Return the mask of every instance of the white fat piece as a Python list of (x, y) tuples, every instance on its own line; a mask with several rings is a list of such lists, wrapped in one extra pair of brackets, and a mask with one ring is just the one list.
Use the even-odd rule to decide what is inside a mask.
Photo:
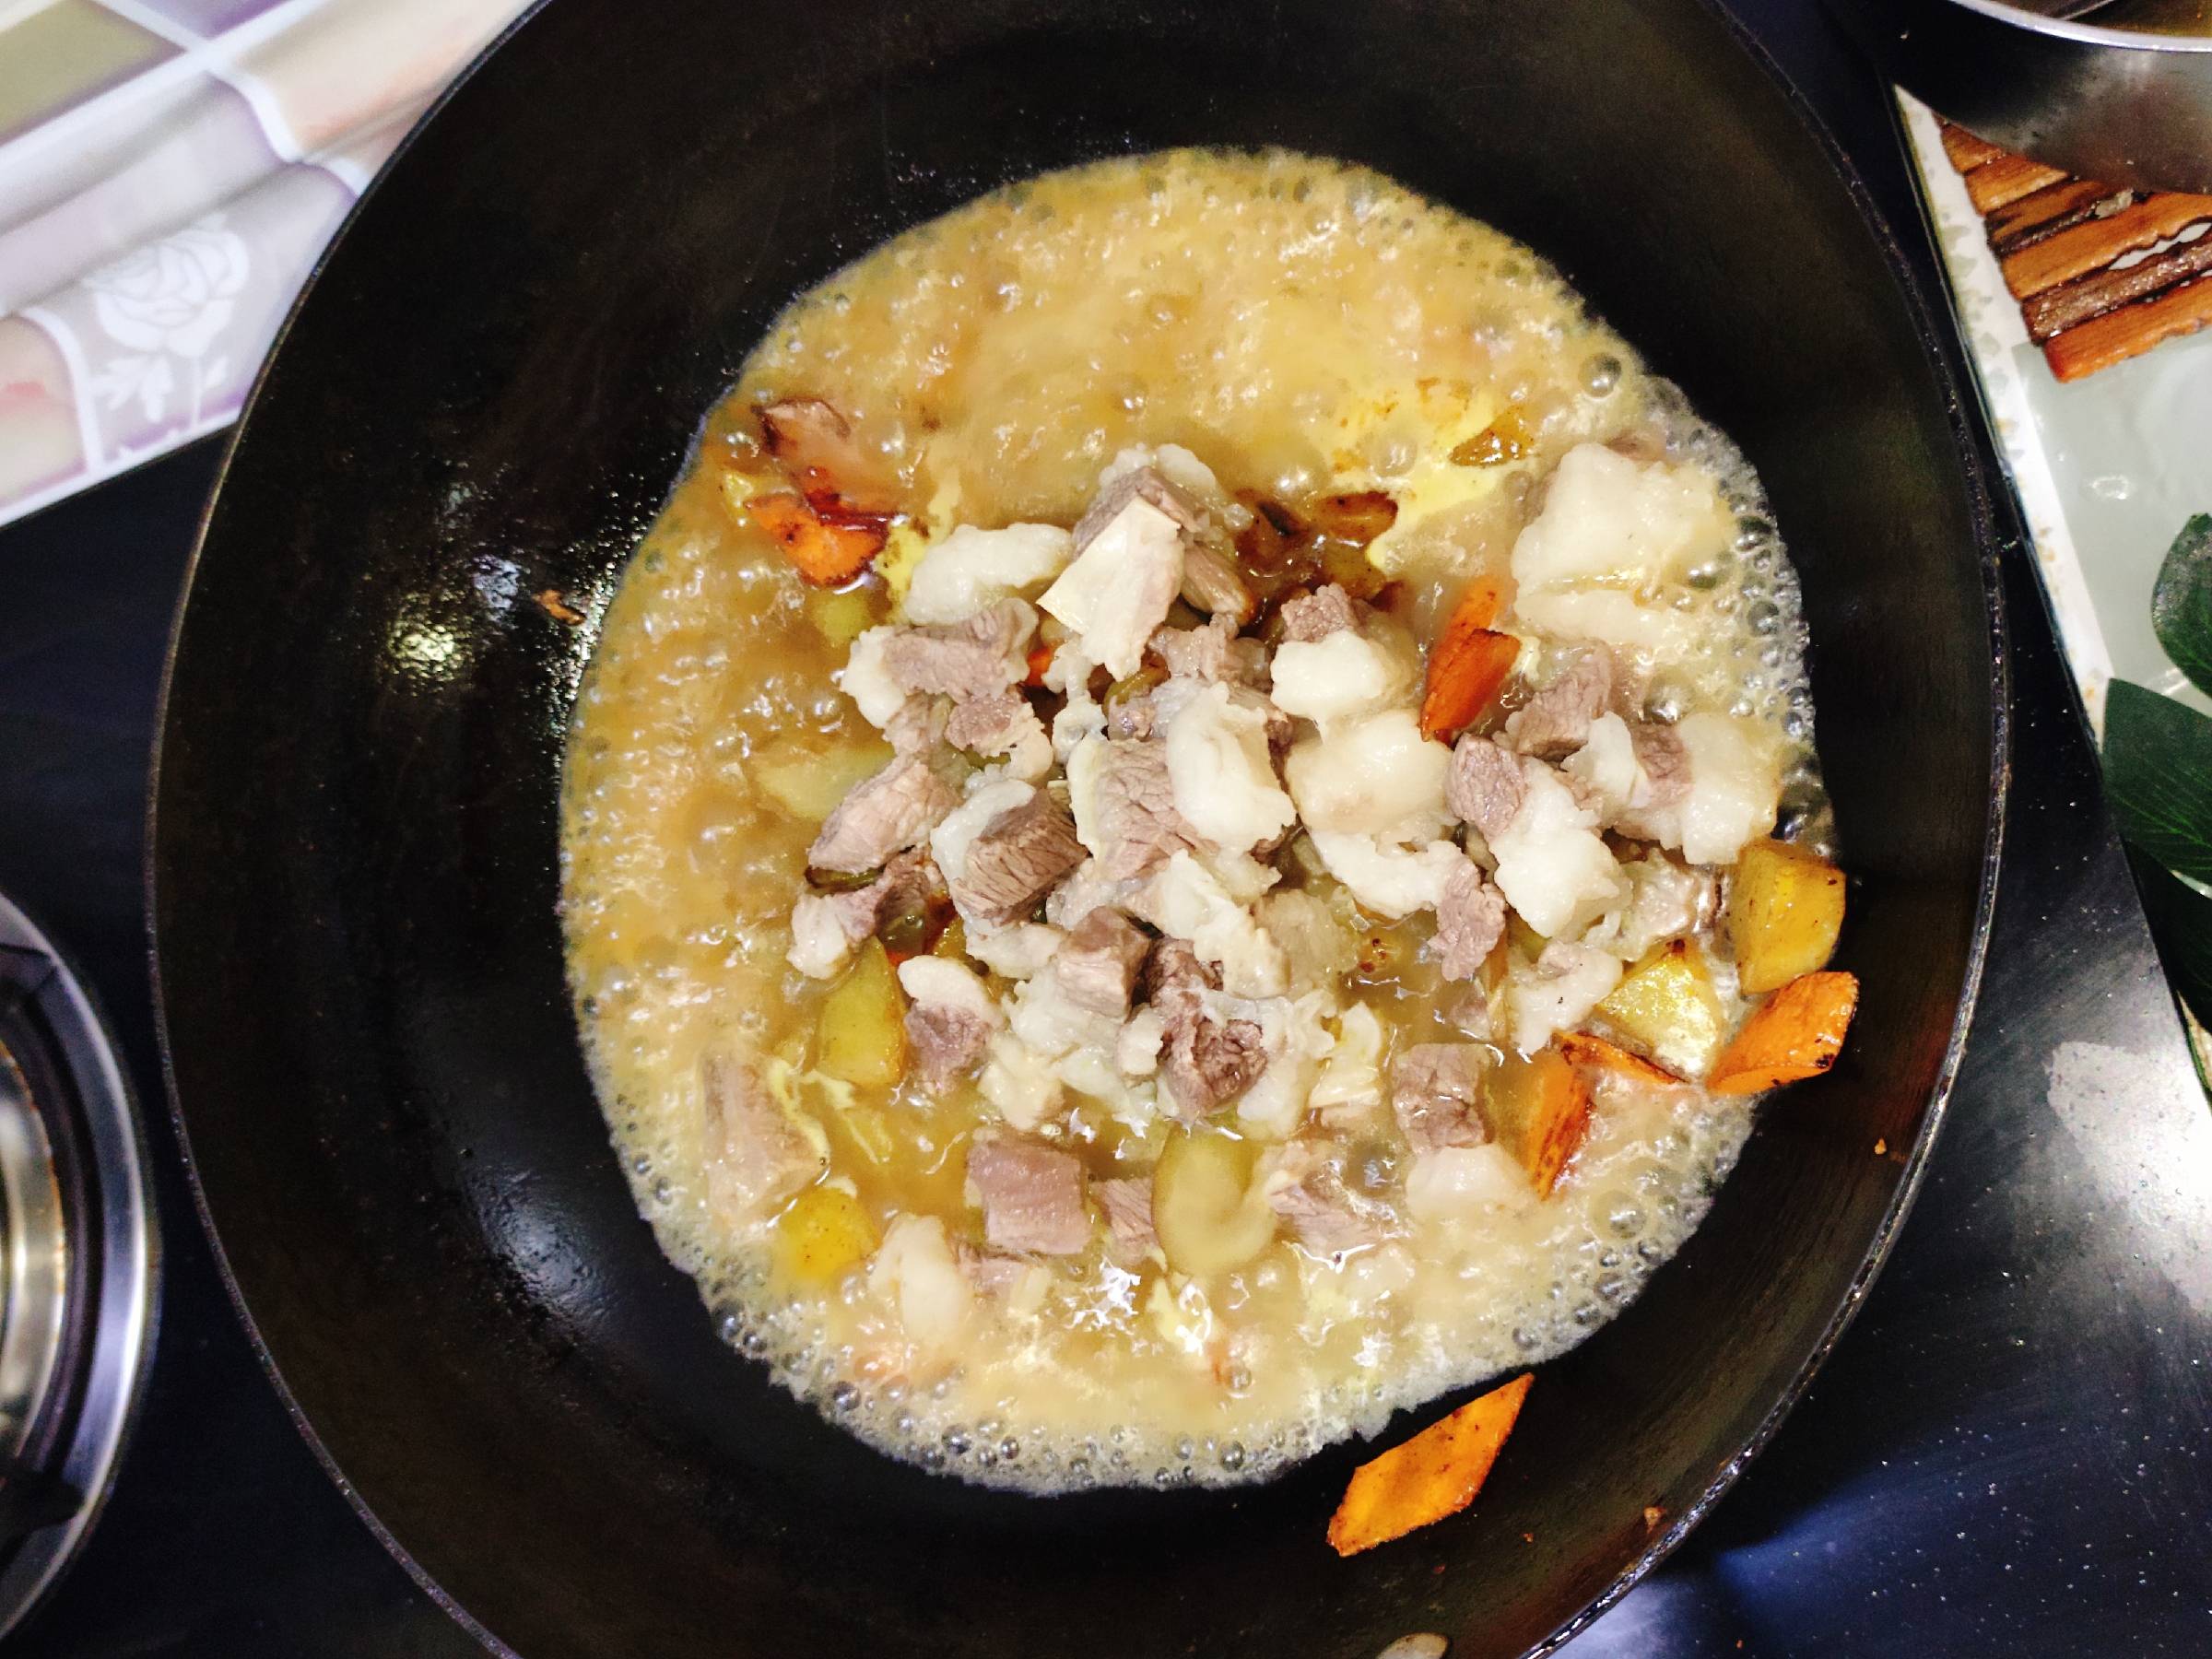
[(1675, 728), (1688, 756), (1690, 785), (1685, 796), (1664, 816), (1662, 844), (1678, 849), (1688, 864), (1718, 866), (1734, 862), (1748, 841), (1771, 832), (1776, 820), (1781, 784), (1778, 757), (1763, 733), (1753, 723), (1717, 713), (1696, 713), (1684, 717)]
[(1004, 1022), (1002, 1013), (982, 978), (965, 966), (949, 959), (919, 955), (900, 963), (896, 972), (901, 988), (913, 1004), (947, 1007), (980, 1018), (995, 1027)]
[(954, 1257), (941, 1218), (902, 1214), (892, 1218), (868, 1272), (869, 1290), (897, 1310), (906, 1336), (916, 1347), (930, 1354), (947, 1350), (965, 1330), (973, 1310), (974, 1291)]
[(1273, 701), (1285, 712), (1324, 726), (1375, 712), (1401, 699), (1411, 686), (1405, 663), (1398, 655), (1351, 629), (1341, 629), (1316, 641), (1287, 641), (1277, 648), (1272, 665)]
[(1510, 823), (1488, 842), (1496, 862), (1496, 883), (1509, 903), (1535, 931), (1550, 938), (1575, 934), (1626, 898), (1627, 885), (1618, 862), (1597, 831), (1597, 814), (1582, 804), (1560, 775), (1539, 760), (1524, 757), (1521, 762), (1526, 794)]
[(1451, 764), (1450, 748), (1422, 735), (1412, 710), (1392, 709), (1345, 723), (1297, 743), (1287, 759), (1285, 773), (1297, 811), (1310, 830), (1371, 836), (1393, 841), (1425, 840), (1436, 834), (1445, 821), (1444, 789)]
[(786, 959), (794, 970), (809, 978), (825, 979), (834, 976), (852, 954), (853, 947), (844, 926), (835, 900), (820, 894), (803, 894), (794, 904), (791, 917), (792, 944)]
[(1308, 833), (1324, 866), (1367, 910), (1394, 920), (1440, 904), (1445, 885), (1465, 857), (1451, 841), (1439, 840), (1416, 848), (1394, 846), (1370, 836), (1313, 830)]
[(1477, 1147), (1443, 1148), (1416, 1156), (1406, 1180), (1406, 1206), (1415, 1217), (1423, 1220), (1474, 1217), (1493, 1206), (1512, 1210), (1526, 1209), (1537, 1201), (1537, 1194), (1511, 1154), (1495, 1142)]
[(1184, 558), (1182, 526), (1169, 512), (1136, 495), (1088, 541), (1039, 600), (1040, 606), (1079, 637), (1084, 653), (1120, 678), (1135, 672), (1153, 630), (1162, 623), (1182, 585)]
[(994, 928), (971, 928), (967, 931), (967, 953), (1000, 976), (1016, 981), (1027, 980), (1041, 971), (1056, 952), (1066, 936), (1060, 928), (1038, 923), (1018, 923)]
[(991, 531), (962, 524), (928, 549), (914, 567), (903, 602), (905, 618), (916, 623), (959, 623), (1008, 596), (1029, 596), (1061, 572), (1075, 555), (1070, 532), (1057, 525), (1019, 523)]
[(1544, 1048), (1556, 1033), (1579, 1027), (1624, 976), (1621, 959), (1587, 945), (1555, 938), (1546, 946), (1532, 971), (1516, 970), (1509, 979), (1505, 998), (1514, 1047), (1526, 1055)]
[(1297, 819), (1292, 801), (1277, 782), (1266, 733), (1267, 719), (1263, 710), (1233, 703), (1228, 685), (1212, 685), (1193, 699), (1169, 722), (1164, 739), (1166, 762), (1177, 813), (1203, 838), (1229, 852), (1241, 853), (1277, 836)]
[(884, 664), (884, 649), (900, 630), (886, 626), (866, 629), (853, 640), (845, 666), (832, 675), (833, 680), (856, 705), (865, 718), (879, 729), (886, 728), (905, 704), (909, 693), (891, 677)]
[(1053, 1068), (1052, 1056), (1039, 1054), (1011, 1030), (1002, 1030), (992, 1038), (977, 1083), (981, 1093), (1008, 1124), (1021, 1131), (1035, 1129), (1061, 1102), (1064, 1088)]
[(1288, 965), (1280, 946), (1206, 866), (1187, 852), (1178, 852), (1144, 887), (1135, 905), (1137, 914), (1162, 932), (1190, 944), (1198, 957), (1220, 969), (1225, 991), (1241, 997), (1278, 996), (1288, 985)]
[(999, 815), (1026, 804), (1037, 793), (1033, 785), (1012, 778), (984, 783), (936, 825), (931, 833), (931, 856), (947, 883), (959, 882), (965, 876), (968, 849)]
[(1336, 1010), (1335, 999), (1329, 992), (1315, 990), (1294, 1001), (1272, 997), (1255, 1006), (1268, 1057), (1266, 1067), (1240, 1098), (1237, 1112), (1240, 1126), (1252, 1135), (1277, 1140), (1289, 1137), (1304, 1118), (1319, 1071), (1336, 1043), (1325, 1022)]
[(1346, 1008), (1339, 1019), (1336, 1042), (1309, 1096), (1309, 1106), (1317, 1111), (1334, 1108), (1355, 1110), (1379, 1105), (1382, 1100), (1381, 1058), (1384, 1035), (1379, 1018), (1365, 1003), (1356, 1003)]

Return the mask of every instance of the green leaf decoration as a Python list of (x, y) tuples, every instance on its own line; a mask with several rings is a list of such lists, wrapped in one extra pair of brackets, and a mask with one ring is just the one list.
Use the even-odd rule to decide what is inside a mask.
[(2165, 971), (2181, 999), (2201, 1024), (2212, 1025), (2212, 900), (2171, 876), (2147, 856), (2130, 854), (2152, 935)]
[(2212, 721), (2180, 703), (2129, 682), (2114, 679), (2108, 688), (2104, 744), (2104, 777), (2107, 798), (2124, 838), (2176, 874), (2212, 884)]
[(2169, 549), (2153, 591), (2152, 623), (2161, 647), (2198, 689), (2212, 697), (2212, 512), (2192, 516)]

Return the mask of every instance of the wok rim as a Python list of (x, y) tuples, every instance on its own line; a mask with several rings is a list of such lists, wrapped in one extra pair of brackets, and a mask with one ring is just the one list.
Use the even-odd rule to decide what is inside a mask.
[[(1897, 236), (1849, 156), (1778, 61), (1721, 0), (1691, 0), (1719, 25), (1772, 85), (1847, 194), (1878, 250), (1947, 415), (1981, 575), (1990, 656), (1989, 801), (1972, 924), (1953, 1023), (1898, 1186), (1851, 1281), (1796, 1373), (1750, 1435), (1716, 1469), (1700, 1494), (1575, 1614), (1524, 1652), (1523, 1659), (1553, 1654), (1592, 1626), (1681, 1544), (1721, 1500), (1773, 1438), (1854, 1320), (1888, 1259), (1923, 1183), (1955, 1088), (1985, 968), (1997, 897), (2011, 774), (2011, 653), (2002, 561), (1986, 474), (1974, 442), (1974, 418), (1945, 346), (1957, 333), (1930, 301)], [(248, 441), (275, 363), (335, 256), (401, 159), (510, 41), (555, 1), (535, 0), (477, 54), (426, 109), (355, 202), (315, 259), (273, 339), (225, 443), (196, 530), (166, 644), (148, 776), (143, 870), (149, 975), (164, 1093), (197, 1217), (224, 1290), (284, 1411), (323, 1470), (374, 1538), (441, 1611), (498, 1659), (526, 1659), (462, 1606), (382, 1521), (333, 1455), (288, 1382), (234, 1272), (203, 1182), (178, 1080), (160, 949), (158, 899), (161, 853), (159, 803), (178, 654), (217, 505), (241, 447)], [(1902, 142), (1892, 105), (1890, 132)]]

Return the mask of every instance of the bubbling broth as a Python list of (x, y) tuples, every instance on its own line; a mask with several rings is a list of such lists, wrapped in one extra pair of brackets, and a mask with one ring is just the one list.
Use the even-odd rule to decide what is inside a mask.
[(1795, 583), (1751, 470), (1529, 249), (1365, 170), (1292, 155), (1180, 152), (1098, 163), (997, 192), (890, 241), (794, 303), (753, 354), (605, 611), (563, 776), (564, 923), (580, 1023), (606, 1117), (643, 1211), (734, 1343), (851, 1431), (895, 1456), (1023, 1488), (1253, 1481), (1424, 1398), (1566, 1350), (1623, 1307), (1699, 1223), (1752, 1122), (1731, 1038), (1774, 987), (1773, 939), (1735, 926), (1756, 858), (1828, 871)]

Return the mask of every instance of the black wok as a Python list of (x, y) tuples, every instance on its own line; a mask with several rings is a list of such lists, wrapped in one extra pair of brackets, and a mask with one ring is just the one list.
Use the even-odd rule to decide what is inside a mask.
[[(1837, 159), (1719, 15), (1694, 2), (942, 0), (913, 11), (846, 0), (773, 9), (723, 0), (555, 0), (453, 95), (361, 206), (292, 323), (234, 443), (178, 626), (156, 789), (153, 905), (166, 1043), (204, 1204), (241, 1301), (303, 1425), (373, 1525), (486, 1638), (528, 1655), (1241, 1655), (1363, 1659), (1408, 1630), (1452, 1634), (1455, 1659), (1538, 1647), (1586, 1618), (1676, 1539), (1762, 1441), (1845, 1322), (1884, 1253), (1927, 1152), (1978, 970), (1994, 853), (2002, 677), (1985, 547), (1927, 321)], [(1866, 984), (1854, 1041), (1837, 1072), (1771, 1106), (1702, 1231), (1626, 1315), (1541, 1373), (1507, 1457), (1473, 1512), (1349, 1562), (1323, 1546), (1323, 1523), (1360, 1447), (1337, 1447), (1273, 1486), (1221, 1494), (993, 1495), (880, 1458), (794, 1403), (729, 1347), (634, 1212), (579, 1063), (556, 919), (556, 779), (565, 717), (592, 640), (532, 599), (552, 588), (593, 613), (678, 468), (696, 422), (784, 300), (886, 235), (1012, 177), (1111, 152), (1185, 142), (1278, 143), (1366, 161), (1534, 243), (1747, 450), (1765, 478), (1805, 577), (1823, 749), (1855, 888), (1842, 959)]]

